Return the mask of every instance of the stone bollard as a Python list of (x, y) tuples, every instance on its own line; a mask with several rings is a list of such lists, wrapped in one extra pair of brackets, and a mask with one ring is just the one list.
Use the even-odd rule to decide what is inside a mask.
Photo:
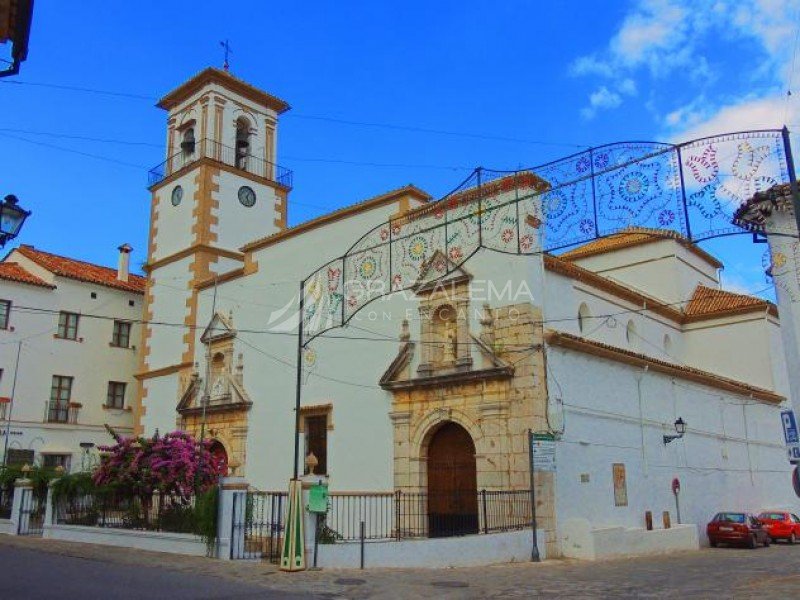
[(218, 516), (217, 527), (217, 558), (224, 560), (246, 558), (245, 538), (246, 522), (247, 491), (250, 487), (244, 477), (223, 477), (219, 486)]
[[(12, 525), (10, 535), (19, 535), (26, 534), (29, 528), (30, 510), (33, 500), (32, 496), (33, 492), (33, 487), (31, 479), (23, 478), (15, 481), (12, 505), (11, 519)], [(26, 512), (22, 511), (26, 508)]]

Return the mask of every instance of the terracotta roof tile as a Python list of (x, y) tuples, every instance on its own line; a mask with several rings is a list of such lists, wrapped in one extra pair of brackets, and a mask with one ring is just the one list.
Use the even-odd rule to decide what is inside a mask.
[(22, 266), (15, 262), (2, 262), (0, 265), (0, 279), (43, 287), (53, 289), (57, 286), (50, 284), (25, 270)]
[(59, 276), (141, 294), (144, 293), (146, 278), (131, 274), (127, 282), (118, 280), (116, 269), (97, 265), (90, 263), (45, 252), (28, 245), (21, 245), (16, 249), (19, 253)]
[(645, 244), (666, 240), (674, 240), (708, 262), (716, 268), (721, 268), (721, 262), (676, 231), (646, 228), (642, 227), (628, 227), (621, 232), (597, 239), (559, 255), (563, 258), (570, 260), (574, 260)]
[(684, 311), (687, 316), (694, 316), (735, 311), (746, 309), (762, 308), (774, 312), (775, 307), (772, 303), (757, 297), (711, 288), (702, 285), (698, 285)]

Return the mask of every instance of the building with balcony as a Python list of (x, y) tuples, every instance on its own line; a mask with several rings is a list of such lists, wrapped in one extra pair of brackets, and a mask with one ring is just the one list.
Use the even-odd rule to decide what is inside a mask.
[(6, 462), (62, 466), (69, 470), (85, 468), (97, 460), (97, 446), (114, 443), (105, 426), (109, 425), (122, 434), (131, 434), (133, 422), (132, 411), (137, 353), (145, 278), (129, 273), (130, 245), (120, 245), (117, 269), (96, 265), (46, 252), (23, 244), (10, 252), (0, 263), (0, 450)]

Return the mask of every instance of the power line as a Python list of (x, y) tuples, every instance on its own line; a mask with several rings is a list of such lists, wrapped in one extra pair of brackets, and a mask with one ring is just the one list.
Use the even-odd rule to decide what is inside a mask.
[[(556, 142), (479, 133), (444, 130), (382, 122), (372, 122), (338, 118), (325, 115), (320, 115), (291, 112), (283, 117), (334, 123), (344, 125), (392, 130), (426, 134), (505, 142), (578, 149), (588, 149), (590, 145), (562, 142)], [(142, 94), (98, 89), (85, 87), (38, 82), (14, 80), (0, 80), (0, 83), (55, 89), (66, 91), (78, 92), (150, 101), (155, 102), (158, 98)]]

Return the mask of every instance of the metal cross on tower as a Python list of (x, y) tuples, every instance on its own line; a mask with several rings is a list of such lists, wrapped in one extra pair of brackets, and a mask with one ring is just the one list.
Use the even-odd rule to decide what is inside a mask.
[(220, 41), (220, 45), (224, 48), (224, 59), (223, 68), (225, 71), (229, 71), (229, 56), (232, 52), (231, 48), (227, 39), (224, 41)]

